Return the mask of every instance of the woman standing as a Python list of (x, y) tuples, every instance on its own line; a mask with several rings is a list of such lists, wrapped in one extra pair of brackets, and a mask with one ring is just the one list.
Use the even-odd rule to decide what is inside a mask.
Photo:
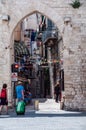
[(5, 105), (6, 107), (6, 112), (8, 115), (8, 106), (7, 93), (7, 84), (3, 84), (3, 86), (1, 90), (0, 96), (1, 100), (0, 105), (0, 115), (1, 113), (2, 109)]
[(57, 82), (54, 89), (55, 99), (56, 103), (57, 102), (59, 101), (59, 97), (61, 92), (59, 84), (59, 82)]

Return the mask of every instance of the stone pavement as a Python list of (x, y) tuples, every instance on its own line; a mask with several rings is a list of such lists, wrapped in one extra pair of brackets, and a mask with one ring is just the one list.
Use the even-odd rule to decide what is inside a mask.
[(49, 99), (39, 102), (39, 109), (38, 111), (34, 110), (34, 106), (33, 105), (29, 106), (26, 107), (26, 111), (25, 115), (23, 115), (17, 116), (15, 112), (16, 111), (11, 110), (9, 111), (9, 115), (0, 115), (0, 130), (85, 130), (86, 128), (86, 113), (80, 112), (76, 112), (64, 111), (59, 109), (60, 104), (55, 102), (53, 99)]

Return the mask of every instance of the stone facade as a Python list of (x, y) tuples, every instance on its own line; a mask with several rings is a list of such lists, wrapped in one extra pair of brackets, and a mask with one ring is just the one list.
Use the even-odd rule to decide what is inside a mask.
[[(58, 27), (63, 39), (63, 59), (64, 63), (63, 65), (64, 69), (65, 87), (65, 109), (70, 110), (81, 110), (86, 111), (86, 12), (86, 2), (85, 0), (81, 0), (82, 5), (77, 9), (75, 9), (70, 6), (71, 0), (57, 0), (20, 0), (0, 0), (0, 51), (0, 87), (5, 81), (8, 85), (8, 91), (9, 103), (12, 99), (11, 95), (12, 93), (11, 80), (11, 64), (13, 60), (13, 32), (18, 23), (24, 18), (32, 14), (37, 11), (44, 15), (52, 20), (57, 27)], [(7, 21), (2, 18), (6, 15), (9, 15), (10, 19)]]

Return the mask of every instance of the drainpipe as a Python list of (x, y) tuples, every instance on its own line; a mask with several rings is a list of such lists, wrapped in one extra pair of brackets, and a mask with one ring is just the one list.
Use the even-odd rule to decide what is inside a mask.
[(54, 86), (53, 73), (53, 68), (51, 60), (51, 53), (50, 49), (52, 48), (48, 47), (48, 63), (49, 67), (50, 79), (51, 92), (51, 96), (54, 100)]

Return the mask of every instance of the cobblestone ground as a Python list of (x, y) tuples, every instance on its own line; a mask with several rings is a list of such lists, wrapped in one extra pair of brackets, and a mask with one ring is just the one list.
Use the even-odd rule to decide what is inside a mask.
[(78, 112), (74, 112), (64, 111), (59, 109), (59, 103), (56, 103), (52, 100), (47, 100), (47, 101), (39, 103), (39, 110), (37, 111), (35, 111), (33, 105), (32, 106), (28, 106), (26, 107), (26, 111), (25, 115), (17, 116), (14, 110), (10, 110), (8, 115), (2, 114), (4, 115), (0, 115), (0, 130), (85, 130), (86, 128), (86, 113)]

